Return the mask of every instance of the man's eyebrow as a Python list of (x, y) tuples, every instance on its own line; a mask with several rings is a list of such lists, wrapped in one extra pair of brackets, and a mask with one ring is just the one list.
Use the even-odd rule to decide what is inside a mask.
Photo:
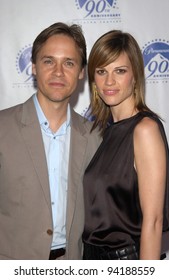
[(42, 59), (46, 58), (50, 58), (51, 59), (55, 57), (48, 55), (44, 55), (40, 58)]
[[(41, 60), (46, 58), (53, 59), (57, 59), (53, 56), (49, 55), (44, 55), (40, 58)], [(64, 57), (63, 60), (68, 61), (66, 60), (77, 61), (77, 59), (73, 57), (72, 58), (70, 57)]]

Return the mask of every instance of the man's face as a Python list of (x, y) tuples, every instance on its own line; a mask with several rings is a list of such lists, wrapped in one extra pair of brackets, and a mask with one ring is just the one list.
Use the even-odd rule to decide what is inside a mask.
[(61, 34), (57, 34), (59, 35), (54, 35), (47, 40), (40, 50), (37, 55), (36, 64), (33, 64), (32, 69), (33, 74), (35, 75), (37, 80), (38, 94), (38, 100), (47, 100), (56, 103), (64, 102), (68, 102), (71, 95), (77, 87), (78, 80), (83, 78), (84, 72), (81, 68), (81, 59), (79, 51), (74, 41), (71, 37)]

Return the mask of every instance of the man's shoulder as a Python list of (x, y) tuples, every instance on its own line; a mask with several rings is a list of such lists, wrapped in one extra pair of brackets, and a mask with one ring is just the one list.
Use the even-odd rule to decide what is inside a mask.
[(23, 106), (23, 105), (29, 103), (27, 102), (32, 102), (31, 99), (32, 101), (32, 97), (30, 97), (30, 98), (23, 102), (18, 103), (9, 107), (7, 107), (3, 109), (0, 110), (0, 114), (2, 115), (11, 112), (9, 111), (14, 111)]
[(13, 115), (17, 110), (18, 112), (18, 110), (22, 105), (23, 104), (18, 104), (16, 105), (2, 109), (1, 111), (0, 109), (0, 117), (2, 121), (2, 118), (10, 118), (12, 114)]
[(101, 138), (102, 140), (102, 137), (101, 137), (99, 129), (97, 128), (93, 130), (92, 131), (93, 121), (88, 120), (88, 119), (74, 111), (73, 110), (72, 119), (72, 123), (73, 127), (81, 131), (82, 134), (85, 134), (89, 136), (90, 137), (99, 139), (99, 142)]
[(7, 120), (9, 123), (10, 119), (12, 121), (16, 118), (20, 116), (21, 116), (24, 107), (27, 108), (28, 108), (33, 105), (32, 101), (33, 103), (32, 97), (30, 98), (29, 99), (22, 103), (17, 104), (7, 108), (0, 110), (0, 115), (1, 123), (3, 123), (3, 119), (7, 125)]
[(72, 113), (72, 121), (73, 125), (76, 124), (77, 124), (82, 128), (84, 128), (88, 130), (91, 130), (92, 126), (92, 122), (90, 121), (86, 118), (73, 110)]

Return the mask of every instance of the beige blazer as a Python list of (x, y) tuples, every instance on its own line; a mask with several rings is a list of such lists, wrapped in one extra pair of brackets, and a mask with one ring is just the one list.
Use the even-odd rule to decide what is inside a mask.
[[(52, 240), (52, 218), (50, 192), (49, 186), (47, 166), (41, 131), (32, 97), (24, 103), (11, 108), (0, 111), (0, 260), (37, 259), (42, 260), (48, 259)], [(71, 134), (70, 153), (68, 183), (68, 190), (67, 213), (66, 228), (67, 242), (65, 259), (81, 259), (82, 255), (82, 245), (81, 236), (83, 231), (84, 219), (84, 213), (83, 190), (82, 182), (84, 171), (89, 162), (100, 143), (101, 140), (97, 132), (89, 133), (91, 125), (89, 122), (84, 122), (83, 118), (72, 110), (71, 127)]]

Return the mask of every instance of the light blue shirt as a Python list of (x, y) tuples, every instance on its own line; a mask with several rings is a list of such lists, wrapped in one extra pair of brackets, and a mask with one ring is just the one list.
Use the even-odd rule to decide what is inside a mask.
[(68, 173), (69, 150), (70, 146), (70, 108), (68, 105), (67, 116), (67, 120), (64, 122), (56, 133), (52, 132), (49, 126), (49, 123), (42, 110), (39, 103), (36, 95), (34, 95), (33, 98), (39, 121), (41, 129), (47, 161), (49, 178), (50, 189), (51, 199), (52, 215), (53, 219), (53, 229), (54, 233), (53, 236), (53, 240), (51, 249), (55, 249), (59, 248), (66, 247), (66, 215), (67, 195)]

